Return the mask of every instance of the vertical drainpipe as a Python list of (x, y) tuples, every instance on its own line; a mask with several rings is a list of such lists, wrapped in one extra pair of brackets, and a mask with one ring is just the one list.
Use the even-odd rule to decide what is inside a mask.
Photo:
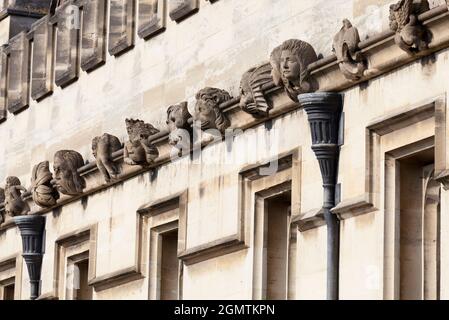
[(22, 239), (23, 254), (22, 254), (27, 266), (30, 282), (30, 299), (33, 300), (37, 299), (40, 293), (41, 275), (42, 263), (44, 252), (44, 240), (45, 220), (45, 216), (31, 215), (27, 215), (23, 216), (17, 216), (13, 218), (20, 231)]
[(298, 98), (301, 105), (305, 110), (308, 115), (312, 138), (312, 148), (319, 163), (323, 182), (324, 195), (323, 206), (324, 215), (327, 227), (327, 300), (339, 300), (339, 256), (340, 234), (340, 223), (338, 217), (329, 211), (335, 206), (335, 193), (337, 181), (340, 148), (339, 141), (340, 120), (343, 107), (343, 97), (340, 93), (319, 92), (299, 95)]

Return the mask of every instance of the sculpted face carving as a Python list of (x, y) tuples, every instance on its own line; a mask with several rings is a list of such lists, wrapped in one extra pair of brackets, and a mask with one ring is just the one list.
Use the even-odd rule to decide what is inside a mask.
[(220, 109), (220, 104), (225, 102), (231, 100), (230, 94), (224, 90), (219, 89), (215, 88), (208, 87), (199, 91), (196, 95), (197, 102), (196, 100), (194, 119), (195, 122), (200, 122), (202, 130), (212, 129), (216, 129), (223, 133), (230, 125), (230, 123), (228, 119), (225, 115)]
[(349, 80), (354, 81), (360, 80), (363, 76), (366, 69), (362, 53), (358, 50), (358, 45), (360, 42), (360, 38), (358, 30), (353, 26), (349, 20), (345, 19), (343, 22), (343, 26), (334, 38), (333, 45), (333, 49), (338, 61), (340, 69), (345, 77)]
[(85, 180), (78, 174), (78, 169), (84, 165), (84, 161), (82, 157), (78, 152), (70, 150), (61, 150), (56, 153), (54, 157), (54, 165), (53, 163), (56, 187), (60, 193), (67, 195), (78, 195), (82, 193), (85, 186)]
[(34, 202), (39, 206), (45, 208), (54, 206), (59, 198), (59, 194), (51, 183), (53, 178), (52, 174), (49, 169), (49, 161), (45, 161), (40, 163), (33, 168), (31, 180), (32, 188), (32, 197)]
[(166, 122), (168, 126), (170, 134), (169, 135), (169, 145), (176, 146), (182, 148), (182, 146), (188, 147), (190, 145), (190, 141), (189, 136), (191, 132), (191, 127), (188, 120), (191, 118), (188, 108), (187, 102), (182, 102), (182, 103), (175, 105), (170, 106), (167, 111), (167, 118)]
[(256, 118), (260, 118), (267, 117), (271, 108), (272, 108), (268, 103), (265, 97), (262, 89), (264, 85), (266, 85), (272, 81), (271, 73), (272, 71), (271, 65), (266, 63), (256, 67), (252, 68), (243, 74), (240, 86), (240, 108), (244, 111), (252, 115)]
[(390, 29), (396, 33), (395, 40), (396, 44), (403, 50), (409, 53), (413, 54), (428, 48), (432, 36), (429, 30), (418, 20), (418, 16), (426, 11), (430, 10), (430, 6), (428, 0), (400, 0), (399, 2), (390, 6)]
[(27, 191), (21, 184), (20, 180), (16, 177), (9, 177), (6, 179), (5, 194), (5, 213), (11, 217), (25, 215), (30, 211), (30, 208), (26, 201), (22, 200), (22, 193)]
[(299, 94), (312, 92), (317, 89), (316, 81), (310, 78), (307, 66), (318, 60), (316, 53), (312, 46), (304, 41), (292, 39), (284, 42), (282, 45), (274, 49), (270, 58), (270, 62), (273, 68), (272, 73), (273, 80), (276, 85), (283, 86), (292, 100), (298, 101), (297, 97)]
[(124, 154), (124, 162), (129, 165), (140, 165), (151, 164), (159, 155), (159, 150), (149, 141), (149, 137), (159, 132), (159, 130), (141, 120), (125, 119), (129, 140), (129, 141), (125, 143)]
[(109, 183), (112, 179), (116, 179), (120, 172), (119, 168), (116, 165), (113, 160), (113, 153), (121, 149), (121, 144), (120, 140), (116, 137), (112, 135), (106, 133), (101, 136), (94, 138), (92, 142), (92, 150), (93, 154), (97, 161), (97, 167), (104, 177), (106, 182)]

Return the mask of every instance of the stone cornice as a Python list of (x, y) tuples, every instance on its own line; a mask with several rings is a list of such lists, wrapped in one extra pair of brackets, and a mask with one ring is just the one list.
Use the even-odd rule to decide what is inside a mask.
[[(347, 80), (339, 69), (335, 54), (309, 65), (309, 71), (316, 79), (320, 86), (319, 91), (343, 91), (386, 73), (441, 50), (449, 47), (449, 14), (447, 5), (441, 5), (419, 16), (419, 20), (430, 29), (433, 35), (433, 39), (429, 46), (429, 49), (414, 55), (410, 55), (399, 48), (394, 41), (394, 33), (389, 31), (380, 34), (359, 44), (360, 49), (368, 61), (368, 74), (359, 81), (355, 82)], [(108, 184), (98, 184), (88, 177), (98, 173), (95, 161), (89, 163), (79, 169), (79, 173), (87, 179), (87, 186), (83, 194), (76, 197), (62, 196), (55, 207), (41, 209), (31, 203), (31, 193), (26, 193), (25, 197), (32, 205), (32, 214), (44, 214), (56, 208), (77, 200), (83, 197), (105, 189), (165, 164), (170, 161), (170, 147), (168, 143), (168, 130), (163, 130), (150, 138), (160, 151), (160, 157), (150, 166), (132, 166), (123, 165), (122, 173), (117, 180)], [(230, 119), (232, 128), (244, 130), (300, 108), (299, 104), (292, 101), (282, 89), (271, 83), (263, 88), (264, 93), (274, 106), (270, 113), (269, 117), (262, 119), (256, 119), (239, 108), (239, 97), (234, 98), (219, 107)], [(121, 163), (123, 158), (123, 148), (113, 154), (115, 161)], [(206, 140), (194, 143), (193, 148), (203, 148), (211, 142)], [(11, 219), (7, 220), (0, 228), (1, 231), (14, 226)], [(0, 213), (4, 212), (4, 205), (0, 203)]]

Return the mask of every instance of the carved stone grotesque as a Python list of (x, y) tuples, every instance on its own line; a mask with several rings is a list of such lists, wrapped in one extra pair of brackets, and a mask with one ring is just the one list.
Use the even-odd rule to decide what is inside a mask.
[(216, 129), (223, 133), (230, 125), (230, 121), (222, 111), (219, 105), (225, 102), (231, 100), (231, 96), (227, 91), (215, 88), (207, 87), (198, 92), (196, 95), (196, 101), (194, 117), (194, 122), (199, 122), (202, 130), (212, 129)]
[(240, 102), (240, 108), (244, 111), (252, 115), (256, 118), (262, 118), (267, 117), (271, 108), (266, 99), (262, 90), (262, 87), (272, 81), (272, 68), (270, 64), (266, 63), (259, 66), (252, 68), (243, 74), (240, 85), (240, 93), (241, 97)]
[(402, 49), (410, 53), (415, 53), (427, 49), (431, 36), (430, 31), (418, 20), (418, 16), (424, 12), (429, 10), (430, 8), (428, 0), (400, 0), (399, 2), (390, 6), (390, 29), (396, 33), (395, 40), (396, 44)]
[(173, 105), (168, 108), (167, 113), (167, 118), (166, 122), (168, 126), (169, 130), (169, 144), (184, 149), (184, 147), (189, 147), (190, 143), (189, 135), (191, 134), (191, 127), (188, 121), (191, 117), (191, 114), (189, 113), (188, 106), (187, 102), (182, 102), (179, 104)]
[(78, 152), (71, 150), (63, 150), (56, 152), (54, 157), (54, 161), (53, 168), (54, 166), (55, 183), (57, 190), (61, 193), (67, 195), (78, 195), (82, 193), (85, 186), (85, 181), (78, 172), (78, 169), (84, 165), (84, 161), (82, 157)]
[[(0, 204), (3, 204), (5, 201), (5, 192), (3, 188), (0, 188)], [(4, 217), (3, 213), (4, 212), (0, 213), (0, 226), (4, 221)]]
[(9, 177), (6, 179), (5, 194), (5, 210), (6, 214), (12, 217), (16, 216), (27, 215), (30, 210), (30, 208), (26, 201), (22, 197), (22, 193), (27, 191), (21, 184), (20, 180), (16, 177)]
[(51, 182), (53, 178), (52, 174), (49, 168), (49, 161), (45, 161), (40, 163), (33, 168), (31, 180), (31, 188), (33, 201), (39, 206), (45, 208), (54, 206), (59, 198), (59, 194), (52, 184)]
[(106, 133), (101, 136), (95, 137), (92, 141), (92, 150), (93, 154), (96, 159), (97, 163), (97, 167), (104, 177), (106, 182), (109, 183), (112, 179), (116, 179), (120, 171), (116, 164), (114, 162), (112, 157), (113, 153), (121, 149), (121, 144), (120, 140), (116, 137), (112, 135)]
[(307, 67), (312, 63), (318, 60), (317, 54), (312, 46), (306, 42), (300, 40), (292, 39), (286, 41), (280, 46), (274, 49), (270, 57), (270, 62), (273, 68), (272, 73), (273, 80), (276, 85), (283, 86), (290, 98), (294, 101), (298, 102), (297, 96), (300, 94), (312, 92), (316, 91), (318, 85), (315, 80), (311, 78)]
[(333, 50), (337, 58), (341, 72), (348, 80), (357, 81), (362, 78), (366, 69), (362, 53), (358, 50), (358, 45), (360, 42), (360, 38), (358, 30), (353, 26), (349, 20), (345, 19), (343, 22), (343, 26), (334, 38), (333, 45)]
[(129, 141), (125, 143), (124, 152), (124, 162), (129, 165), (140, 165), (151, 164), (159, 155), (158, 149), (149, 141), (149, 137), (159, 132), (159, 130), (141, 120), (126, 119), (126, 126), (129, 137)]

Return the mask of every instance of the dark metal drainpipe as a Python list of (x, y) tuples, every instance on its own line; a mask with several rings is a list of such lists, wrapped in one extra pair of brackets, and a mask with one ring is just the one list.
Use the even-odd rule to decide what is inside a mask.
[(37, 299), (40, 293), (41, 273), (43, 256), (44, 254), (44, 240), (45, 220), (45, 216), (30, 215), (25, 216), (18, 216), (13, 218), (20, 231), (22, 239), (23, 252), (23, 256), (27, 266), (30, 282), (30, 299), (33, 300)]
[(343, 107), (343, 96), (337, 93), (317, 92), (318, 93), (303, 94), (298, 96), (301, 105), (307, 113), (311, 129), (312, 141), (312, 148), (319, 163), (323, 182), (324, 195), (323, 204), (324, 215), (327, 227), (327, 300), (339, 300), (339, 259), (340, 225), (339, 218), (330, 211), (335, 205), (335, 191), (337, 182), (339, 155), (340, 148), (339, 141), (340, 119)]

